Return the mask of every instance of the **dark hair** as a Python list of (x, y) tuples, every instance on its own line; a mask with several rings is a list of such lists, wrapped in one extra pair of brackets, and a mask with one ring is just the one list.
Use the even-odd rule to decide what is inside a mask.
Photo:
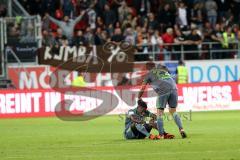
[(138, 106), (140, 106), (146, 109), (147, 109), (147, 103), (142, 100), (138, 100), (137, 104), (138, 102)]
[(184, 65), (184, 61), (183, 60), (179, 60), (178, 64), (180, 65)]
[(62, 37), (62, 40), (67, 40), (67, 38), (64, 34)]
[(149, 70), (153, 69), (155, 67), (155, 63), (151, 61), (150, 61), (146, 63), (146, 69)]

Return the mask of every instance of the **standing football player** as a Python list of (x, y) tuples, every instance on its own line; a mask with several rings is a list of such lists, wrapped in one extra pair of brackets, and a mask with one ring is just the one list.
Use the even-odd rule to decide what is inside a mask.
[(174, 138), (174, 135), (165, 132), (164, 127), (163, 120), (164, 108), (165, 110), (167, 103), (169, 106), (169, 111), (173, 117), (174, 120), (179, 129), (182, 138), (186, 138), (187, 136), (183, 128), (180, 116), (177, 114), (176, 109), (178, 101), (178, 97), (177, 88), (176, 84), (174, 80), (171, 76), (168, 70), (165, 66), (159, 65), (157, 66), (159, 67), (151, 66), (153, 67), (148, 69), (151, 69), (145, 77), (143, 81), (141, 89), (138, 95), (138, 99), (142, 99), (141, 98), (148, 83), (149, 84), (150, 84), (154, 90), (158, 95), (156, 104), (157, 112), (157, 126), (159, 134), (156, 138), (159, 139), (170, 139)]

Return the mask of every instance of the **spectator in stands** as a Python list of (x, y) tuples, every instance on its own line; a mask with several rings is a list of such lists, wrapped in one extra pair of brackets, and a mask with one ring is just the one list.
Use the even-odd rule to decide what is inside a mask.
[[(232, 28), (233, 27), (230, 26), (226, 27), (225, 32), (223, 34), (223, 43), (222, 45), (224, 49), (231, 49), (233, 48), (233, 44), (231, 43), (235, 42), (235, 35), (232, 30)], [(224, 58), (233, 58), (232, 55), (226, 52), (223, 57)]]
[(203, 30), (204, 42), (210, 42), (211, 40), (211, 34), (213, 30), (213, 29), (210, 22), (206, 21), (204, 25), (204, 26)]
[(197, 28), (192, 28), (191, 34), (187, 37), (187, 43), (190, 44), (186, 47), (188, 52), (190, 53), (186, 54), (186, 59), (190, 60), (195, 59), (199, 59), (199, 52), (198, 50), (202, 42), (202, 38), (201, 37), (198, 33), (198, 32)]
[(59, 26), (62, 30), (64, 35), (70, 40), (72, 40), (74, 32), (74, 28), (76, 24), (80, 21), (85, 13), (85, 11), (83, 11), (75, 20), (71, 19), (70, 20), (68, 16), (64, 16), (64, 21), (61, 21), (56, 19), (52, 17), (47, 14), (46, 13), (47, 18), (48, 16), (50, 20)]
[(148, 13), (149, 13), (151, 9), (150, 6), (150, 1), (148, 0), (133, 0), (133, 8), (135, 8), (137, 12), (137, 14), (141, 16), (141, 18), (145, 18), (147, 14)]
[(182, 27), (188, 26), (188, 12), (187, 7), (183, 1), (180, 1), (179, 4), (177, 13), (178, 17), (177, 18), (178, 24)]
[(43, 46), (48, 46), (52, 47), (54, 43), (54, 38), (52, 34), (53, 33), (51, 33), (47, 30), (43, 30), (42, 35), (43, 36), (42, 39), (43, 37), (42, 42)]
[(146, 28), (150, 28), (154, 30), (158, 29), (159, 26), (157, 20), (156, 22), (155, 17), (153, 13), (149, 13), (148, 16), (148, 27)]
[(163, 9), (160, 8), (158, 13), (157, 15), (157, 19), (160, 26), (160, 31), (162, 32), (166, 30), (166, 28), (171, 27), (173, 26), (174, 22), (174, 14), (170, 7), (170, 3), (169, 5), (168, 3), (164, 5)]
[(107, 0), (97, 0), (97, 2), (95, 6), (96, 10), (98, 16), (103, 17), (103, 13), (104, 7), (108, 2)]
[(136, 41), (136, 45), (139, 52), (142, 51), (142, 46), (143, 34), (141, 26), (136, 26), (134, 34)]
[(238, 24), (234, 24), (233, 27), (233, 31), (235, 35), (235, 39), (237, 40), (239, 28), (239, 25)]
[(112, 25), (114, 25), (116, 22), (117, 21), (117, 17), (114, 11), (109, 8), (111, 7), (107, 4), (106, 3), (104, 7), (103, 18), (104, 22), (107, 27), (111, 24)]
[(88, 23), (91, 29), (95, 29), (96, 27), (96, 19), (97, 15), (95, 10), (92, 8), (95, 6), (92, 5), (87, 14), (88, 16)]
[(136, 36), (137, 48), (138, 52), (142, 53), (141, 55), (137, 55), (136, 58), (137, 60), (141, 61), (145, 60), (144, 61), (148, 60), (148, 55), (149, 57), (148, 52), (149, 38), (147, 32), (146, 33), (146, 28), (140, 27), (142, 26), (138, 26), (137, 25), (135, 34)]
[(124, 29), (131, 27), (131, 28), (135, 28), (137, 24), (137, 17), (135, 17), (133, 18), (132, 14), (128, 14), (127, 18), (123, 21), (121, 28)]
[(62, 42), (63, 32), (62, 34), (62, 30), (63, 29), (59, 28), (57, 30), (57, 35), (55, 37), (54, 42), (54, 46), (57, 47), (61, 46)]
[(232, 12), (234, 16), (234, 20), (233, 20), (235, 24), (239, 24), (240, 22), (240, 1), (238, 0), (233, 0), (232, 4), (231, 5)]
[(152, 45), (151, 50), (153, 51), (155, 58), (153, 59), (160, 59), (158, 58), (159, 56), (160, 50), (160, 46), (164, 45), (163, 44), (163, 41), (160, 35), (158, 30), (151, 30), (150, 33), (150, 38), (149, 36), (150, 40), (150, 44)]
[(227, 13), (226, 11), (226, 16), (222, 18), (222, 22), (224, 23), (226, 27), (229, 26), (233, 25), (234, 15), (233, 15), (231, 10), (230, 9)]
[[(203, 42), (206, 42), (206, 44), (204, 44), (202, 45), (202, 49), (206, 51), (209, 51), (209, 52), (204, 52), (201, 54), (201, 58), (204, 59), (210, 58), (210, 49), (212, 48), (210, 48), (211, 46), (207, 43), (211, 42), (212, 42), (211, 36), (213, 29), (211, 25), (207, 20), (204, 24), (202, 31), (202, 34)], [(200, 34), (199, 34), (200, 36), (202, 35)]]
[(230, 43), (235, 41), (235, 34), (234, 34), (231, 26), (227, 26), (229, 27), (226, 27), (225, 32), (223, 34), (223, 47), (225, 48), (229, 48), (230, 47)]
[(148, 20), (147, 16), (145, 17), (140, 17), (139, 15), (138, 20), (138, 25), (142, 26), (142, 27), (147, 29), (148, 24)]
[(19, 41), (26, 43), (30, 43), (28, 42), (32, 43), (30, 42), (35, 42), (35, 35), (33, 22), (30, 20), (26, 21), (25, 19), (25, 21), (21, 23), (21, 40)]
[(171, 60), (172, 46), (170, 45), (174, 43), (174, 39), (173, 30), (172, 28), (167, 28), (166, 33), (165, 32), (162, 36), (162, 39), (165, 44), (163, 49), (164, 59), (165, 60)]
[[(237, 36), (238, 46), (240, 46), (240, 31), (239, 29)], [(240, 49), (238, 49), (238, 58), (240, 58)]]
[[(60, 8), (60, 0), (44, 0), (40, 1), (42, 2), (42, 13), (43, 13), (42, 15), (46, 13), (47, 13), (51, 16), (54, 16), (56, 10)], [(26, 1), (28, 0), (24, 0), (22, 1)]]
[(141, 40), (142, 44), (141, 44), (143, 48), (143, 53), (147, 55), (145, 56), (147, 57), (143, 58), (148, 60), (149, 58), (149, 54), (148, 56), (149, 50), (149, 34), (147, 33), (147, 29), (146, 28), (142, 28), (142, 42)]
[(96, 30), (96, 32), (94, 34), (95, 38), (94, 36), (95, 42), (94, 44), (97, 45), (104, 45), (105, 43), (105, 42), (102, 38), (102, 31), (103, 33), (102, 28), (98, 27)]
[(205, 3), (205, 7), (207, 14), (206, 12), (208, 20), (211, 25), (211, 26), (215, 26), (215, 25), (217, 21), (217, 7), (218, 9), (217, 4), (214, 0), (207, 0)]
[(0, 4), (0, 17), (4, 17), (7, 16), (7, 8), (4, 4)]
[(86, 39), (86, 43), (90, 45), (94, 45), (95, 43), (95, 36), (93, 30), (89, 27), (87, 27), (87, 28), (84, 35), (85, 39)]
[(106, 31), (102, 31), (100, 37), (101, 44), (105, 44), (105, 43), (110, 41), (110, 39)]
[(128, 15), (131, 14), (131, 10), (130, 7), (128, 7), (126, 2), (124, 1), (123, 0), (121, 5), (118, 9), (118, 18), (120, 23), (123, 23), (124, 20), (127, 19)]
[(105, 44), (101, 42), (104, 42), (102, 41), (101, 38), (102, 29), (99, 27), (98, 27), (95, 32), (94, 35), (94, 45), (101, 45)]
[(78, 3), (79, 3), (81, 7), (80, 6), (80, 10), (85, 10), (92, 7), (90, 6), (92, 5), (96, 5), (96, 4), (98, 0), (78, 0), (77, 4)]
[(102, 18), (99, 16), (98, 15), (96, 22), (96, 27), (105, 28), (105, 25)]
[(181, 54), (183, 50), (184, 52), (184, 47), (182, 46), (187, 44), (186, 37), (183, 33), (182, 35), (182, 31), (178, 29), (176, 29), (175, 32), (176, 37), (174, 38), (174, 42), (176, 45), (174, 47), (175, 52), (176, 52), (173, 57), (175, 57), (172, 59), (177, 60), (179, 60), (181, 58)]
[(51, 31), (50, 24), (50, 19), (46, 17), (48, 16), (44, 16), (42, 19), (42, 30), (44, 30)]
[(61, 41), (61, 46), (67, 47), (68, 45), (69, 47), (69, 42), (67, 37), (64, 35), (63, 34)]
[(114, 34), (114, 28), (112, 24), (110, 24), (107, 28), (106, 26), (106, 30), (110, 37), (112, 37)]
[(111, 41), (118, 42), (120, 42), (124, 40), (125, 38), (122, 34), (121, 28), (115, 28), (114, 34), (111, 39)]
[(60, 38), (59, 36), (57, 40), (56, 38), (54, 43), (53, 50), (54, 53), (54, 50), (58, 51), (59, 47), (64, 46), (65, 46), (65, 47), (69, 45), (69, 43), (67, 37), (64, 35), (63, 34)]
[(200, 28), (202, 28), (203, 22), (203, 18), (204, 18), (203, 14), (204, 10), (203, 9), (204, 3), (202, 2), (196, 2), (194, 5), (193, 9), (191, 11), (191, 22), (195, 24)]
[(220, 59), (224, 56), (222, 56), (222, 52), (220, 52), (218, 51), (222, 49), (221, 43), (222, 45), (223, 41), (223, 34), (220, 27), (220, 24), (216, 24), (214, 29), (211, 34), (211, 40), (216, 43), (218, 44), (214, 44), (212, 45), (213, 53), (212, 55), (214, 59)]
[(71, 0), (61, 0), (62, 2), (62, 9), (65, 16), (72, 17), (73, 15), (74, 8), (73, 4)]
[(10, 23), (8, 26), (8, 36), (12, 38), (15, 38), (20, 36), (20, 26), (16, 23)]
[(135, 45), (136, 44), (135, 40), (134, 33), (131, 27), (127, 28), (124, 34), (125, 36), (125, 41), (130, 43), (131, 45)]
[(221, 23), (222, 20), (226, 15), (230, 7), (230, 5), (229, 0), (216, 0), (216, 1), (218, 8), (218, 16)]
[(74, 45), (79, 46), (86, 45), (87, 44), (86, 41), (85, 37), (84, 37), (82, 29), (81, 31), (80, 29), (77, 33), (77, 35), (74, 39)]

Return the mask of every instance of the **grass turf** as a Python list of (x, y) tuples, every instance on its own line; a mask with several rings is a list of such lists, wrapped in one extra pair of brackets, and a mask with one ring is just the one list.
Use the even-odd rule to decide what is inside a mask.
[(64, 160), (116, 160), (114, 159), (125, 160), (143, 159), (150, 160), (211, 160), (215, 159), (230, 160), (235, 160), (240, 159), (240, 111), (224, 111), (220, 112), (192, 112), (192, 121), (187, 120), (184, 118), (183, 122), (189, 138), (185, 139), (181, 139), (177, 129), (173, 121), (165, 121), (165, 127), (167, 131), (176, 135), (176, 139), (172, 140), (167, 140), (151, 141), (147, 139), (143, 140), (131, 140), (127, 141), (123, 139), (122, 132), (124, 124), (123, 117), (115, 116), (105, 116), (90, 121), (82, 122), (79, 121), (71, 122), (62, 121), (56, 118), (43, 118), (21, 119), (4, 119), (0, 120), (0, 159), (3, 160), (9, 159), (14, 160), (24, 159), (25, 160), (51, 160), (55, 159)]

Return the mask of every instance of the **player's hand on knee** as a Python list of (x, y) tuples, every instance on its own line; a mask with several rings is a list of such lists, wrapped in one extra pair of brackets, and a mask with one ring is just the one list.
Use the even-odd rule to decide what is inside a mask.
[(154, 125), (155, 121), (154, 119), (150, 119), (149, 121), (149, 125), (152, 126)]

